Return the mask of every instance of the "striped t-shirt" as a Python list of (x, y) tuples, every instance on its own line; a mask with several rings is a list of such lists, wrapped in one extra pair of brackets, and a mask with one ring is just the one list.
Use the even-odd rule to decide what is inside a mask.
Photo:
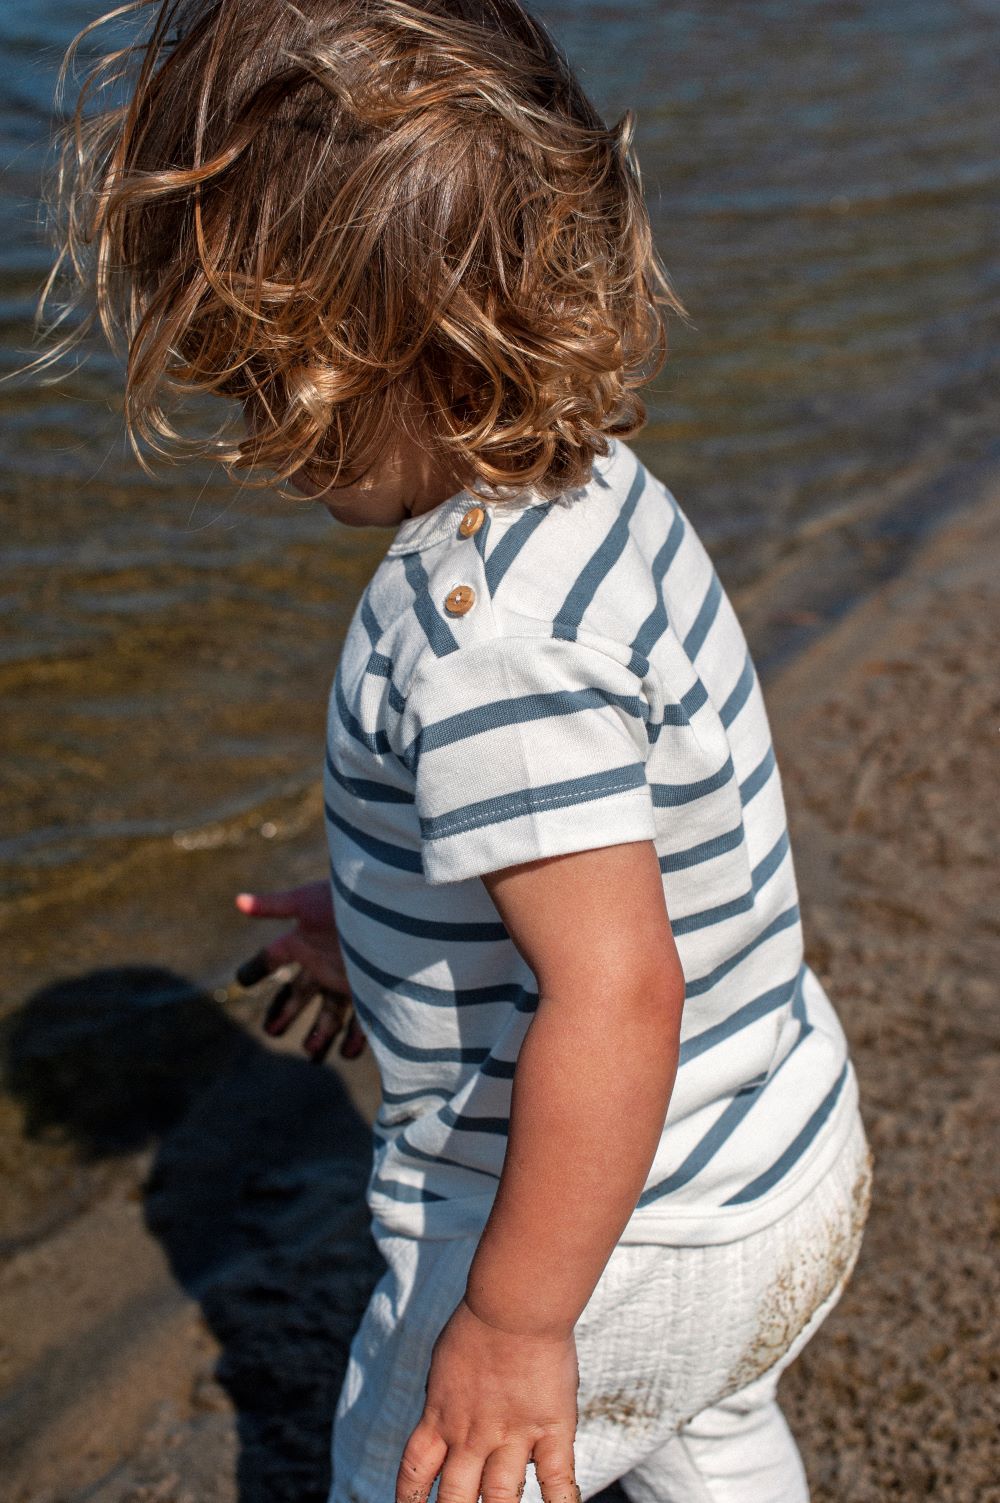
[(534, 858), (638, 840), (654, 840), (685, 984), (679, 1069), (655, 1159), (622, 1241), (696, 1244), (726, 1241), (764, 1227), (811, 1189), (845, 1140), (857, 1102), (857, 1085), (841, 1027), (817, 977), (807, 965), (782, 789), (760, 686), (741, 627), (702, 542), (676, 500), (624, 442), (614, 440), (586, 485), (549, 501), (537, 496), (483, 506), (465, 491), (402, 523), (355, 610), (330, 692), (324, 786), (335, 917), (356, 1012), (377, 1062), (383, 1090), (367, 1199), (374, 1216), (391, 1231), (434, 1238), (479, 1234), (488, 1214), (503, 1165), (514, 1067), (538, 1000), (537, 984), (480, 880), (482, 874)]

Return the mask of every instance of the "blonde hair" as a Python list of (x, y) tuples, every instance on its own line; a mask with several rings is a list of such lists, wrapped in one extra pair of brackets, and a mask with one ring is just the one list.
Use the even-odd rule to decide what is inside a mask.
[[(232, 468), (287, 478), (305, 464), (332, 467), (332, 485), (354, 484), (377, 463), (414, 412), (421, 416), (420, 440), (474, 477), (491, 496), (531, 487), (546, 497), (585, 482), (609, 435), (631, 437), (647, 419), (637, 388), (657, 374), (666, 355), (664, 309), (686, 314), (655, 254), (632, 142), (633, 115), (607, 129), (544, 28), (512, 0), (136, 0), (87, 27), (66, 54), (64, 80), (83, 37), (113, 18), (152, 22), (135, 41), (104, 57), (87, 75), (63, 138), (54, 198), (61, 253), (41, 303), (68, 277), (72, 300), (89, 304), (89, 317), (59, 342), (58, 355), (97, 319), (110, 341), (127, 347), (125, 417), (136, 453), (210, 452)], [(241, 400), (253, 421), (239, 441), (223, 429), (196, 444), (181, 439), (165, 398), (194, 388)]]

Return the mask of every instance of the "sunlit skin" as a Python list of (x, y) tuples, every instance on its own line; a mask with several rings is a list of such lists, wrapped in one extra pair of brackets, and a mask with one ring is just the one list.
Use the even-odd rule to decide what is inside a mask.
[[(431, 510), (464, 488), (466, 482), (461, 473), (446, 462), (435, 462), (426, 451), (407, 437), (399, 441), (384, 463), (355, 485), (326, 491), (319, 499), (335, 519), (347, 525), (366, 527), (396, 527), (407, 518)], [(318, 467), (304, 467), (289, 482), (303, 495), (314, 496), (321, 492), (329, 477)]]
[[(396, 527), (407, 518), (429, 511), (466, 487), (472, 475), (471, 468), (457, 463), (448, 456), (435, 456), (428, 445), (418, 443), (409, 433), (398, 431), (393, 443), (379, 464), (356, 484), (327, 489), (333, 477), (333, 468), (314, 463), (304, 465), (289, 478), (288, 483), (303, 496), (318, 498), (335, 519), (349, 526), (366, 527)], [(245, 419), (251, 431), (255, 421), (255, 411), (249, 403), (244, 406)]]
[[(464, 1293), (436, 1341), (427, 1378), (424, 1409), (399, 1459), (395, 1503), (422, 1503), (439, 1475), (438, 1503), (476, 1503), (478, 1496), (517, 1503), (530, 1459), (546, 1503), (578, 1503), (573, 1454), (579, 1376), (573, 1330), (639, 1198), (657, 1148), (676, 1073), (685, 982), (669, 922), (655, 844), (639, 841), (530, 861), (481, 878), (513, 942), (536, 976), (540, 1000), (519, 1052), (513, 1086), (507, 1151), (496, 1197), (470, 1268)], [(262, 971), (296, 960), (300, 974), (268, 1018), (268, 1032), (282, 1033), (319, 992), (323, 998), (305, 1045), (319, 1061), (348, 1020), (350, 989), (337, 937), (330, 885), (325, 879), (296, 889), (236, 896), (237, 908), (250, 917), (293, 919), (295, 924), (259, 952)], [(427, 511), (465, 487), (453, 474), (442, 474), (415, 447), (400, 443), (387, 467), (357, 486), (322, 497), (331, 515), (348, 525), (389, 527)], [(354, 1018), (349, 1019), (340, 1052), (350, 1058), (365, 1045)], [(317, 494), (323, 478), (299, 473), (302, 494)]]

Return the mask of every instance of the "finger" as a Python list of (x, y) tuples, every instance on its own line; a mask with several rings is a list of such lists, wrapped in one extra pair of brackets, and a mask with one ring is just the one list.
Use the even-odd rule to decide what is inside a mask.
[(303, 1042), (303, 1047), (313, 1060), (318, 1062), (325, 1058), (334, 1039), (343, 1027), (350, 1004), (349, 999), (341, 995), (322, 992), (322, 1000), (312, 1027)]
[(364, 1050), (367, 1044), (367, 1039), (353, 1010), (340, 1049), (340, 1054), (347, 1059), (357, 1058)]
[(538, 1483), (544, 1503), (580, 1503), (581, 1495), (576, 1483), (573, 1445), (574, 1431), (559, 1428), (548, 1432), (535, 1442), (532, 1455)]
[(235, 978), (239, 985), (245, 988), (252, 987), (265, 977), (270, 974), (274, 967), (268, 955), (267, 948), (258, 951), (251, 957), (240, 965), (235, 972)]
[(480, 1489), (483, 1503), (518, 1503), (525, 1485), (527, 1464), (530, 1459), (530, 1452), (526, 1447), (510, 1444), (498, 1448), (489, 1455), (483, 1468)]
[(263, 1025), (265, 1032), (272, 1036), (281, 1036), (300, 1014), (308, 999), (297, 990), (293, 980), (283, 984), (274, 995), (264, 1016)]
[(395, 1488), (395, 1503), (425, 1503), (448, 1451), (446, 1443), (432, 1427), (421, 1420), (407, 1441), (398, 1470)]
[(250, 892), (242, 892), (236, 895), (235, 902), (240, 911), (249, 916), (260, 917), (296, 917), (300, 900), (298, 889), (288, 889), (259, 894)]
[(481, 1453), (452, 1447), (449, 1451), (441, 1471), (437, 1496), (438, 1503), (477, 1503), (480, 1492), (485, 1457)]

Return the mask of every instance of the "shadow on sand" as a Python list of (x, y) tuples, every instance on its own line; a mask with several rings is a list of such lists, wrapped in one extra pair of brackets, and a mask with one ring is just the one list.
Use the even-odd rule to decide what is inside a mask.
[(384, 1264), (371, 1238), (364, 1189), (371, 1156), (371, 1134), (333, 1070), (265, 1048), (228, 1016), (215, 1000), (169, 969), (138, 966), (95, 971), (39, 990), (4, 1024), (2, 1042), (8, 1088), (23, 1104), (30, 1139), (61, 1132), (74, 1140), (82, 1168), (153, 1146), (153, 1166), (141, 1190), (146, 1226), (164, 1248), (176, 1279), (197, 1302), (222, 1349), (216, 1375), (236, 1409), (239, 1444), (237, 1495), (241, 1503), (325, 1503), (330, 1483), (329, 1442), (332, 1418), (352, 1337)]

